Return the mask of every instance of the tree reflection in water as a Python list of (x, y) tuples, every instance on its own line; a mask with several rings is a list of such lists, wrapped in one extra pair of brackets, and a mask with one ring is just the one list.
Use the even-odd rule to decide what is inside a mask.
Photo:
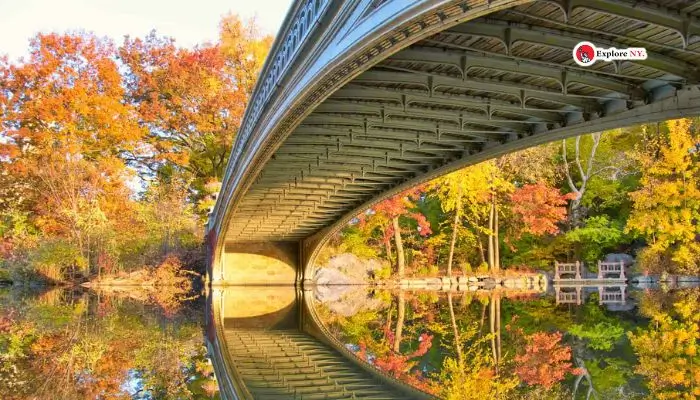
[(203, 304), (185, 304), (177, 311), (138, 301), (130, 297), (101, 295), (79, 291), (55, 289), (41, 293), (4, 289), (0, 289), (0, 398), (11, 400), (18, 399), (49, 399), (53, 400), (90, 398), (109, 399), (201, 399), (218, 398), (218, 390), (203, 342), (202, 316)]
[(698, 354), (700, 314), (700, 288), (669, 291), (632, 292), (626, 308), (600, 304), (595, 292), (580, 304), (557, 304), (553, 296), (510, 298), (507, 292), (479, 293), (401, 292), (361, 289), (367, 293), (348, 294), (356, 304), (358, 297), (366, 297), (365, 304), (350, 311), (336, 303), (316, 303), (316, 311), (331, 333), (373, 366), (422, 390), (446, 399), (694, 399), (700, 397), (700, 358)]

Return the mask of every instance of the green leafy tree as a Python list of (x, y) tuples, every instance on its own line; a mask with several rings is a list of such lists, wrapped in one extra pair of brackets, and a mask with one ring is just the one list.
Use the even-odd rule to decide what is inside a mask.
[(581, 324), (574, 324), (569, 329), (569, 333), (580, 338), (587, 340), (590, 348), (597, 350), (610, 351), (618, 340), (623, 336), (625, 332), (624, 328), (616, 324), (608, 322), (600, 322), (592, 326), (588, 326)]
[(624, 228), (622, 224), (616, 221), (611, 221), (608, 216), (603, 215), (589, 217), (585, 220), (583, 225), (575, 228), (565, 234), (564, 239), (572, 248), (575, 256), (584, 260), (590, 263), (594, 263), (598, 260), (602, 259), (606, 252), (614, 249), (621, 244), (626, 242), (630, 239), (624, 232)]

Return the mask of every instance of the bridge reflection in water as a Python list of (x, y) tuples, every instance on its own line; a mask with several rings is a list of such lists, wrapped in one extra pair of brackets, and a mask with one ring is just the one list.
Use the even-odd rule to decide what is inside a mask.
[(555, 283), (554, 287), (556, 299), (556, 304), (573, 304), (580, 305), (585, 301), (589, 294), (596, 292), (598, 295), (600, 305), (626, 305), (626, 291), (627, 285), (618, 283), (607, 283), (601, 282), (592, 284), (580, 283), (582, 284), (570, 283)]
[(209, 296), (207, 330), (208, 347), (219, 379), (223, 398), (232, 399), (427, 399), (432, 397), (382, 373), (360, 360), (327, 332), (316, 316), (310, 295), (304, 297), (304, 292), (293, 287), (224, 287), (213, 289)]

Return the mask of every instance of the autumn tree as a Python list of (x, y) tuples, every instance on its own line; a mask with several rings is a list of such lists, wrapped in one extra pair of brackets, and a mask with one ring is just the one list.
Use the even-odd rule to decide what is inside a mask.
[[(700, 367), (700, 354), (697, 349), (700, 338), (700, 289), (687, 289), (674, 294), (670, 306), (649, 309), (648, 305), (641, 310), (650, 312), (652, 320), (648, 327), (628, 333), (632, 347), (639, 359), (635, 371), (648, 379), (648, 385), (653, 397), (661, 400), (682, 399), (694, 399), (700, 396)], [(651, 300), (646, 296), (642, 303), (646, 303)]]
[(234, 14), (228, 14), (222, 18), (219, 27), (219, 47), (225, 59), (225, 69), (227, 74), (231, 75), (237, 91), (241, 91), (248, 99), (252, 93), (259, 74), (273, 41), (273, 37), (268, 35), (262, 35), (255, 20), (244, 21), (238, 16)]
[(123, 207), (129, 199), (125, 184), (129, 176), (120, 154), (124, 151), (133, 151), (145, 133), (133, 118), (133, 109), (123, 102), (124, 92), (118, 66), (113, 58), (114, 50), (112, 43), (90, 35), (74, 34), (40, 34), (31, 40), (29, 58), (17, 63), (0, 63), (0, 133), (3, 139), (0, 143), (0, 162), (2, 170), (23, 182), (23, 190), (31, 192), (34, 223), (46, 234), (61, 237), (77, 248), (84, 259), (94, 262), (100, 253), (107, 253), (113, 245), (108, 242), (113, 223), (129, 214)]
[(513, 184), (507, 180), (503, 173), (502, 165), (496, 160), (490, 160), (467, 168), (467, 180), (469, 187), (469, 197), (465, 199), (465, 219), (468, 225), (472, 227), (476, 233), (482, 260), (484, 252), (481, 237), (485, 236), (487, 241), (486, 252), (486, 260), (491, 272), (498, 272), (500, 268), (500, 241), (499, 237), (500, 217), (504, 210), (504, 205), (507, 200), (507, 196), (513, 189)]
[(419, 200), (422, 195), (423, 190), (420, 186), (406, 191), (402, 192), (385, 200), (380, 202), (367, 212), (359, 216), (360, 225), (368, 224), (381, 230), (383, 240), (387, 249), (387, 256), (391, 259), (391, 241), (393, 237), (397, 255), (396, 258), (397, 276), (401, 278), (404, 274), (405, 264), (405, 256), (402, 235), (402, 231), (406, 229), (401, 226), (401, 219), (411, 221), (416, 221), (418, 233), (422, 236), (428, 236), (431, 232), (431, 227), (424, 215), (419, 212), (415, 211), (416, 206), (415, 202)]
[(700, 272), (700, 223), (700, 163), (697, 156), (690, 151), (700, 139), (691, 129), (691, 121), (687, 119), (667, 121), (668, 132), (659, 132), (658, 128), (652, 132), (648, 130), (644, 147), (640, 149), (637, 156), (642, 168), (641, 189), (629, 194), (634, 203), (633, 211), (628, 221), (626, 229), (642, 236), (647, 240), (649, 247), (644, 251), (643, 258), (654, 269), (666, 269), (669, 260), (678, 272), (696, 273)]
[(220, 28), (220, 43), (188, 49), (177, 47), (173, 39), (160, 37), (153, 32), (144, 39), (127, 37), (118, 54), (126, 69), (125, 77), (128, 101), (137, 110), (139, 123), (147, 128), (149, 136), (138, 151), (125, 154), (127, 159), (149, 174), (161, 173), (170, 174), (182, 172), (194, 178), (192, 186), (199, 199), (205, 196), (211, 183), (221, 180), (235, 136), (240, 126), (253, 85), (272, 39), (260, 35), (254, 23), (244, 24), (235, 15), (223, 18)]
[(454, 212), (447, 264), (447, 276), (452, 276), (452, 268), (456, 242), (458, 237), (459, 228), (462, 224), (462, 220), (464, 197), (470, 195), (474, 198), (477, 194), (470, 179), (473, 175), (470, 169), (464, 168), (448, 174), (429, 183), (428, 188), (435, 192), (440, 201), (442, 208), (445, 212)]
[(526, 344), (522, 352), (515, 357), (516, 366), (515, 373), (525, 382), (531, 385), (540, 385), (548, 389), (552, 387), (556, 383), (564, 379), (568, 373), (577, 374), (581, 372), (578, 369), (574, 368), (571, 362), (572, 357), (571, 348), (560, 343), (562, 338), (562, 334), (558, 332), (552, 333), (538, 332), (525, 338)]
[(559, 228), (557, 224), (565, 219), (567, 214), (566, 206), (567, 200), (573, 198), (575, 194), (562, 195), (558, 189), (549, 186), (542, 182), (538, 182), (533, 184), (527, 184), (515, 190), (510, 196), (510, 200), (512, 204), (511, 210), (514, 216), (513, 223), (516, 227), (512, 230), (513, 234), (516, 239), (526, 233), (535, 236), (539, 236), (547, 234), (553, 235), (559, 233)]
[[(581, 142), (584, 136), (580, 135), (574, 139), (574, 157), (573, 162), (575, 166), (575, 172), (571, 172), (567, 151), (567, 143), (566, 139), (562, 139), (562, 157), (564, 165), (564, 170), (569, 188), (575, 196), (570, 205), (570, 214), (574, 227), (584, 216), (581, 212), (580, 207), (582, 199), (586, 191), (588, 184), (594, 173), (594, 164), (598, 147), (600, 143), (602, 133), (598, 132), (589, 135), (591, 143), (588, 154), (582, 154), (581, 146)], [(578, 175), (578, 182), (575, 182), (573, 177)]]
[(449, 357), (445, 358), (439, 373), (434, 383), (435, 391), (442, 399), (455, 400), (505, 399), (510, 396), (519, 383), (519, 379), (515, 376), (507, 376), (498, 374), (494, 361), (491, 356), (484, 348), (484, 342), (488, 338), (478, 338), (479, 330), (474, 322), (462, 331), (461, 340), (468, 343), (463, 350), (458, 349), (458, 360)]

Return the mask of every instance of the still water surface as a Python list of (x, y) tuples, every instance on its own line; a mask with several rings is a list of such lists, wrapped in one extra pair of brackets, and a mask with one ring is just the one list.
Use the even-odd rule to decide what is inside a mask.
[(363, 293), (351, 292), (315, 307), (330, 332), (358, 356), (375, 367), (436, 396), (453, 399), (507, 398), (512, 399), (700, 399), (700, 358), (698, 354), (699, 334), (700, 289), (694, 288), (671, 291), (657, 290), (631, 290), (627, 287), (583, 288), (578, 299), (574, 288), (558, 298), (553, 290), (548, 294), (522, 295), (503, 292), (488, 293), (372, 292), (368, 301)]
[[(256, 373), (247, 383), (256, 386), (258, 398), (316, 398), (319, 393), (302, 391), (291, 377), (282, 376), (286, 365), (305, 363), (326, 379), (312, 390), (321, 392), (331, 387), (339, 393), (376, 393), (370, 398), (385, 398), (397, 380), (437, 397), (456, 399), (692, 399), (700, 398), (700, 360), (697, 349), (699, 341), (700, 288), (625, 290), (624, 301), (611, 295), (603, 302), (598, 288), (583, 289), (580, 297), (535, 294), (455, 292), (395, 292), (358, 287), (329, 287), (303, 292), (278, 288), (266, 294), (259, 289), (230, 288), (215, 292), (221, 304), (221, 318), (211, 320), (225, 332), (225, 357), (239, 373)], [(161, 304), (136, 296), (115, 296), (68, 290), (31, 291), (0, 288), (0, 399), (199, 399), (218, 398), (216, 379), (205, 347), (203, 299), (179, 305)], [(286, 364), (269, 355), (257, 353), (241, 356), (245, 351), (277, 341), (280, 336)], [(347, 361), (350, 356), (377, 376)], [(263, 380), (264, 373), (275, 370), (273, 380)], [(367, 387), (368, 375), (377, 388)], [(316, 362), (314, 354), (324, 357)]]
[(206, 357), (203, 334), (203, 301), (178, 304), (169, 302), (160, 304), (148, 296), (131, 289), (116, 295), (107, 295), (79, 290), (0, 288), (0, 399), (76, 400), (81, 399), (203, 399), (218, 398), (213, 370)]

